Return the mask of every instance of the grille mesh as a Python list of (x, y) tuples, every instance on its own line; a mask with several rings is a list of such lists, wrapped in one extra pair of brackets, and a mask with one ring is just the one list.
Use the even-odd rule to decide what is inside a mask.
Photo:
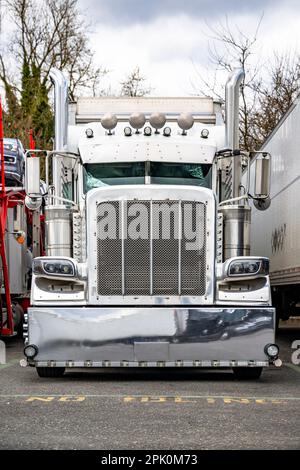
[[(201, 296), (205, 294), (206, 288), (206, 245), (205, 241), (206, 229), (206, 221), (205, 212), (206, 208), (204, 204), (196, 203), (191, 204), (183, 201), (182, 206), (183, 217), (182, 230), (183, 234), (181, 244), (181, 282), (182, 294), (187, 295), (196, 295)], [(186, 219), (190, 219), (192, 221), (191, 228), (191, 233), (185, 233), (190, 231), (185, 229), (187, 226)], [(196, 219), (201, 220), (200, 226), (201, 230), (196, 233)], [(194, 245), (198, 249), (186, 249), (190, 244)]]
[[(127, 222), (128, 231), (130, 232), (131, 223), (133, 225), (133, 229), (126, 239), (124, 241), (124, 257), (125, 291), (126, 295), (149, 295), (150, 275), (149, 235), (150, 219), (150, 201), (139, 201), (138, 205), (132, 201), (128, 201), (127, 205), (128, 209)], [(132, 239), (131, 235), (137, 235), (141, 235), (137, 238)]]
[[(172, 295), (205, 296), (206, 288), (206, 205), (200, 202), (188, 201), (143, 201), (129, 200), (125, 201), (102, 202), (97, 205), (97, 292), (99, 296), (129, 295), (138, 296), (160, 295), (165, 296)], [(198, 226), (196, 231), (196, 222)]]
[(112, 239), (108, 236), (105, 240), (99, 232), (100, 223), (104, 220), (108, 220), (108, 210), (105, 210), (106, 206), (105, 203), (98, 205), (97, 210), (97, 269), (98, 293), (101, 295), (119, 295), (122, 289), (122, 243), (119, 213), (119, 202), (109, 202), (115, 210), (116, 219), (115, 226), (116, 239)]
[[(158, 214), (153, 213), (153, 218), (157, 217), (157, 224), (153, 224), (153, 295), (178, 295), (179, 265), (179, 258), (178, 254), (179, 248), (178, 232), (179, 216), (179, 202), (167, 201), (153, 206), (156, 208), (161, 209), (161, 211), (157, 210)], [(165, 229), (163, 232), (163, 224), (165, 224)]]

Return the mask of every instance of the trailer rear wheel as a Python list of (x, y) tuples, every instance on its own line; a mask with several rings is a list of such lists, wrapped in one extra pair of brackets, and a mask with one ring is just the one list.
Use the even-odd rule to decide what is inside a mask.
[(53, 378), (62, 377), (65, 371), (65, 368), (61, 367), (36, 367), (37, 372), (39, 376), (40, 377)]
[(261, 375), (262, 371), (262, 367), (237, 367), (232, 369), (236, 378), (240, 380), (252, 380), (259, 379)]

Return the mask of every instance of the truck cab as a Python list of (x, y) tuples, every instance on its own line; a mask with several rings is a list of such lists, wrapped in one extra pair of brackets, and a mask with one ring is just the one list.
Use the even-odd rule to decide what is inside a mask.
[[(166, 99), (144, 98), (132, 99), (116, 98), (81, 99), (70, 105), (66, 115), (66, 83), (61, 73), (55, 70), (51, 74), (56, 89), (55, 150), (46, 154), (46, 165), (52, 164), (53, 181), (50, 185), (48, 174), (45, 214), (47, 256), (34, 258), (31, 304), (25, 326), (25, 347), (26, 365), (36, 366), (40, 376), (60, 376), (68, 367), (231, 367), (238, 377), (258, 378), (263, 367), (275, 363), (279, 366), (278, 347), (274, 343), (274, 310), (271, 306), (267, 258), (250, 256), (250, 211), (247, 185), (242, 185), (242, 169), (250, 157), (238, 151), (238, 92), (244, 71), (234, 71), (227, 84), (226, 121), (224, 125), (221, 105), (208, 98)], [(28, 157), (27, 162), (28, 200), (38, 205), (42, 198), (33, 175), (38, 173), (39, 158)]]

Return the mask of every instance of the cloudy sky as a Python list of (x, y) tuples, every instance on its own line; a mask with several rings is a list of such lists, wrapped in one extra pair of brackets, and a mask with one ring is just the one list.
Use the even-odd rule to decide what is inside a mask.
[(257, 45), (254, 50), (253, 61), (259, 58), (263, 64), (267, 62), (273, 50), (284, 52), (291, 50), (296, 51), (300, 46), (300, 0), (92, 0), (79, 0), (80, 7), (91, 20), (91, 41), (95, 54), (95, 62), (111, 70), (108, 79), (112, 86), (112, 91), (119, 91), (120, 82), (128, 72), (138, 65), (152, 88), (154, 95), (179, 96), (195, 93), (197, 86), (197, 71), (203, 74), (209, 66), (208, 55), (208, 37), (211, 33), (208, 26), (216, 27), (219, 22), (224, 22), (227, 17), (234, 32), (238, 28), (247, 35), (252, 36), (256, 29), (260, 16), (264, 15), (259, 31)]

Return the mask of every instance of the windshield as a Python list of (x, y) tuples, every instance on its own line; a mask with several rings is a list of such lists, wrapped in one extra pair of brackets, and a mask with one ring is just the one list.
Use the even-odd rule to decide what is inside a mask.
[(116, 163), (108, 163), (84, 164), (84, 193), (94, 188), (110, 185), (118, 185), (141, 184), (162, 184), (185, 185), (193, 185), (211, 188), (211, 165), (207, 164), (190, 163), (144, 162), (120, 162)]

